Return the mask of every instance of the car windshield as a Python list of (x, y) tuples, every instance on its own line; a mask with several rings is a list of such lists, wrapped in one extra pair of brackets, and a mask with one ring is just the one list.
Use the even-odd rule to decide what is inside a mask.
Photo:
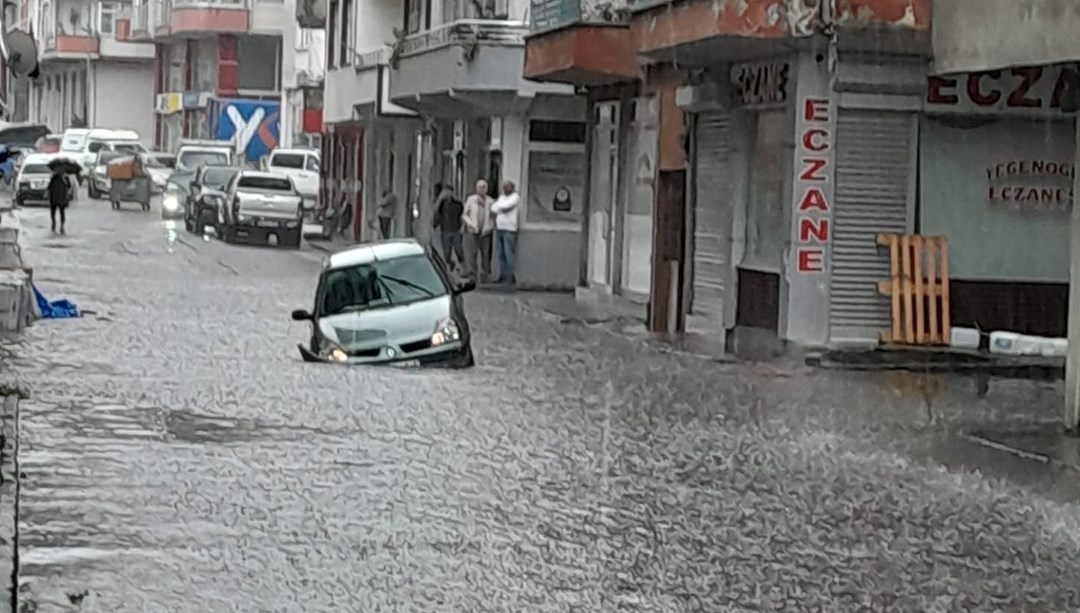
[(124, 142), (113, 143), (113, 147), (116, 151), (133, 152), (146, 152), (145, 148), (140, 143)]
[(221, 165), (229, 163), (229, 155), (226, 151), (220, 150), (215, 151), (185, 151), (180, 154), (177, 159), (177, 166), (189, 169), (194, 169), (200, 166), (207, 165)]
[(117, 159), (125, 157), (129, 157), (129, 155), (127, 154), (115, 152), (103, 152), (99, 154), (99, 164), (106, 164), (111, 161)]
[(271, 158), (269, 166), (274, 167), (293, 169), (304, 169), (306, 155), (293, 153), (276, 153)]
[(325, 275), (322, 306), (322, 315), (332, 315), (353, 311), (359, 311), (400, 305), (445, 295), (447, 291), (443, 282), (428, 257), (422, 254), (397, 258), (328, 271)]
[(23, 174), (51, 174), (51, 171), (46, 164), (25, 164), (22, 169)]
[(236, 187), (243, 188), (273, 191), (283, 191), (292, 192), (292, 187), (288, 178), (282, 177), (274, 177), (245, 175), (240, 178)]
[(232, 179), (236, 172), (235, 168), (207, 168), (204, 172), (202, 178), (202, 185), (214, 189), (222, 190)]
[(164, 167), (172, 169), (176, 167), (176, 157), (171, 155), (154, 155), (153, 158), (160, 164)]
[(148, 168), (162, 169), (166, 169), (167, 167), (161, 160), (152, 156), (146, 156), (145, 163)]

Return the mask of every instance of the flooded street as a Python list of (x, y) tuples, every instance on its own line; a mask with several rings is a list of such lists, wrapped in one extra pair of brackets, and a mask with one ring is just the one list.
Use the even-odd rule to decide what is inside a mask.
[(322, 253), (235, 247), (168, 230), (155, 212), (109, 211), (108, 204), (82, 200), (69, 211), (68, 237), (50, 236), (47, 210), (22, 210), (24, 254), (38, 287), (51, 299), (69, 298), (87, 313), (80, 321), (40, 321), (0, 355), (5, 376), (30, 391), (20, 406), (20, 600), (37, 611), (439, 611), (476, 613), (518, 611), (1062, 611), (1080, 608), (1080, 514), (1071, 471), (987, 452), (955, 435), (981, 424), (1040, 426), (1059, 420), (1061, 384), (995, 382), (982, 400), (969, 380), (943, 378), (941, 391), (909, 393), (883, 375), (715, 363), (660, 352), (620, 335), (551, 321), (524, 295), (467, 294), (478, 366), (462, 373), (302, 364), (295, 348), (310, 332), (288, 318), (292, 308), (310, 308)]

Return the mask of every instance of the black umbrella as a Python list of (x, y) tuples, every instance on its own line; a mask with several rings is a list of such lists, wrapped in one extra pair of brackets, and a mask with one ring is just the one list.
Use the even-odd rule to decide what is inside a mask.
[(55, 171), (59, 169), (66, 174), (80, 174), (83, 169), (78, 163), (68, 158), (55, 158), (48, 163), (47, 165), (49, 169)]

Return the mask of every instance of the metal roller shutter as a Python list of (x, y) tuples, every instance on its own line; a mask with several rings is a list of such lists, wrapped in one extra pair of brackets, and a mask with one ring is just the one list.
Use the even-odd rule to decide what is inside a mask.
[(706, 112), (697, 115), (695, 133), (696, 148), (694, 228), (693, 287), (691, 313), (716, 323), (717, 328), (723, 327), (725, 289), (728, 285), (729, 274), (731, 213), (734, 169), (732, 147), (733, 134), (732, 125), (733, 118), (731, 112)]
[(877, 341), (881, 332), (890, 326), (890, 303), (877, 292), (877, 283), (890, 275), (888, 254), (878, 249), (875, 238), (882, 232), (905, 233), (910, 231), (909, 212), (913, 194), (912, 180), (915, 165), (916, 117), (910, 113), (873, 110), (840, 109), (836, 143), (836, 179), (830, 303), (830, 336), (833, 341)]

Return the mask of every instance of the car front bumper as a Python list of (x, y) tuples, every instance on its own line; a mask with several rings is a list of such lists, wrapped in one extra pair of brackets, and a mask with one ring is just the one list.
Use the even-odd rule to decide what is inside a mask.
[(16, 198), (21, 201), (26, 202), (43, 202), (47, 203), (49, 199), (48, 194), (46, 189), (35, 189), (19, 188), (16, 192)]
[(375, 355), (350, 355), (346, 361), (340, 362), (312, 354), (306, 347), (299, 346), (301, 353), (306, 361), (319, 362), (331, 364), (354, 365), (436, 366), (448, 363), (460, 355), (463, 350), (468, 346), (468, 340), (458, 340), (434, 347), (408, 352), (404, 351), (399, 347), (381, 347)]

